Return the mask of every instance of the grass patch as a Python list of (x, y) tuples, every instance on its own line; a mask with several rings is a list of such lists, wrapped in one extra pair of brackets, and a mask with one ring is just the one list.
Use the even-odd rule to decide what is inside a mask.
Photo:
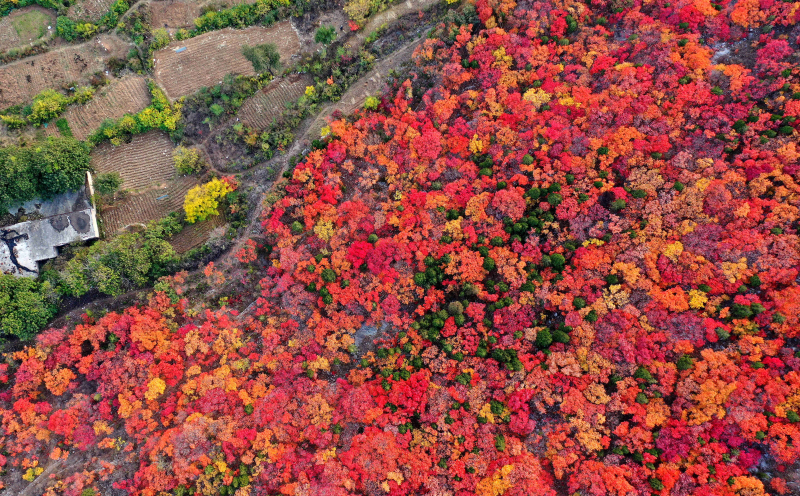
[(61, 135), (67, 137), (73, 137), (73, 134), (69, 125), (65, 118), (60, 118), (55, 121), (55, 125), (56, 125)]
[(12, 18), (11, 22), (21, 41), (26, 42), (37, 40), (46, 34), (46, 27), (51, 19), (47, 14), (38, 10), (32, 10), (29, 12)]

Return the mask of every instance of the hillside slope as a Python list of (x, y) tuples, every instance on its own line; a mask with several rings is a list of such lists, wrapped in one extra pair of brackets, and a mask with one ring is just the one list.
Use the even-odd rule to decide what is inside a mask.
[(797, 494), (800, 490), (799, 242), (798, 238), (800, 89), (798, 3), (646, 3), (477, 1), (480, 25), (444, 24), (416, 50), (414, 77), (395, 82), (376, 107), (330, 123), (326, 142), (308, 154), (270, 196), (263, 218), (265, 244), (251, 243), (237, 255), (247, 270), (227, 275), (208, 265), (205, 285), (237, 277), (244, 296), (258, 297), (253, 314), (241, 319), (225, 309), (196, 312), (184, 275), (164, 278), (148, 303), (39, 336), (37, 345), (11, 355), (0, 367), (4, 484), (13, 495), (47, 468), (49, 494), (79, 494), (92, 487), (104, 494), (316, 494), (723, 495)]

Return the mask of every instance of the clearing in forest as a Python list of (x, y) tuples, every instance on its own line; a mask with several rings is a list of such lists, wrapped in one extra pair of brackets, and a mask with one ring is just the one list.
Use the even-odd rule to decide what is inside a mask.
[(16, 10), (6, 17), (0, 20), (0, 52), (5, 52), (25, 44), (31, 43), (45, 37), (48, 33), (48, 26), (51, 26), (51, 32), (55, 32), (55, 17), (51, 12), (39, 7), (29, 7), (22, 9)]
[(117, 146), (105, 143), (94, 150), (91, 155), (91, 165), (97, 173), (118, 172), (123, 180), (122, 189), (137, 192), (156, 187), (163, 187), (176, 178), (176, 172), (172, 156), (174, 146), (168, 135), (159, 131), (151, 131), (144, 134), (134, 136), (131, 142)]
[(93, 74), (104, 69), (107, 60), (113, 57), (124, 57), (131, 46), (113, 35), (100, 35), (85, 43), (65, 47), (61, 49), (13, 62), (0, 68), (0, 81), (6, 82), (0, 89), (0, 108), (29, 103), (35, 95), (45, 89), (62, 87), (68, 83), (86, 84)]
[(238, 113), (241, 122), (249, 127), (260, 130), (267, 128), (275, 118), (279, 118), (284, 110), (287, 102), (295, 101), (304, 93), (306, 86), (313, 84), (312, 79), (306, 75), (295, 74), (291, 76), (276, 79), (246, 100)]
[[(124, 115), (137, 113), (145, 108), (150, 104), (151, 98), (145, 78), (138, 76), (130, 76), (113, 82), (109, 85), (98, 90), (93, 99), (85, 104), (69, 106), (63, 117), (67, 120), (75, 138), (83, 141), (92, 133), (97, 130), (105, 119), (118, 119)], [(58, 135), (57, 127), (51, 125), (46, 130), (47, 135)]]
[(155, 53), (155, 79), (171, 99), (190, 94), (202, 88), (216, 85), (228, 74), (255, 75), (252, 65), (242, 54), (242, 46), (247, 45), (251, 46), (268, 43), (275, 44), (281, 57), (281, 62), (286, 65), (292, 55), (298, 53), (300, 49), (299, 38), (288, 20), (269, 27), (252, 27), (242, 30), (237, 30), (229, 28), (204, 34), (187, 40), (174, 42)]

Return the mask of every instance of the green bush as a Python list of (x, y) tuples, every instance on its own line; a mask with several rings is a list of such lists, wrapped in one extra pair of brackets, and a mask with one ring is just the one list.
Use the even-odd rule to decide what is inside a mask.
[(271, 43), (264, 44), (253, 46), (244, 45), (242, 48), (242, 53), (247, 60), (251, 62), (254, 70), (257, 74), (268, 72), (274, 76), (274, 71), (279, 69), (281, 65), (280, 60), (280, 56), (275, 45)]
[(537, 333), (535, 341), (535, 345), (540, 349), (545, 349), (549, 347), (553, 342), (553, 338), (550, 332), (547, 328), (543, 328)]
[(55, 314), (57, 310), (55, 303), (57, 299), (49, 282), (40, 282), (34, 279), (9, 275), (0, 273), (0, 334), (9, 335), (25, 340), (32, 338), (38, 331), (42, 329)]
[(335, 40), (336, 36), (336, 29), (332, 26), (321, 26), (316, 30), (314, 38), (316, 42), (325, 45), (329, 45)]
[(97, 192), (102, 195), (109, 196), (117, 192), (122, 184), (123, 180), (118, 172), (112, 172), (108, 173), (102, 173), (97, 175), (94, 181), (94, 185)]
[(178, 259), (177, 254), (166, 239), (179, 231), (182, 226), (175, 217), (169, 217), (160, 221), (152, 221), (143, 233), (126, 233), (107, 240), (101, 240), (90, 246), (79, 249), (73, 258), (68, 261), (60, 272), (58, 290), (69, 296), (79, 297), (91, 290), (95, 289), (104, 294), (116, 296), (129, 290), (142, 287), (169, 273)]
[(76, 190), (83, 185), (86, 171), (90, 169), (89, 150), (86, 144), (69, 137), (52, 137), (24, 147), (15, 146), (0, 148), (0, 210), (6, 209), (15, 204), (35, 199), (45, 200), (63, 192)]

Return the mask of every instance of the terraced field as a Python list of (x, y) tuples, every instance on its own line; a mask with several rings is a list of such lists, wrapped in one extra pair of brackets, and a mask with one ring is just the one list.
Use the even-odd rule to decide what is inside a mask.
[(255, 129), (264, 129), (272, 123), (273, 119), (279, 117), (285, 108), (286, 103), (297, 99), (304, 93), (305, 87), (313, 83), (311, 76), (295, 74), (289, 77), (276, 79), (247, 100), (239, 111), (238, 116), (245, 125)]
[(178, 253), (183, 253), (193, 248), (202, 244), (209, 239), (210, 234), (216, 229), (225, 225), (225, 217), (222, 215), (216, 215), (204, 221), (184, 227), (182, 231), (170, 239), (170, 243)]
[(0, 81), (6, 82), (0, 88), (0, 108), (5, 108), (13, 105), (29, 103), (36, 94), (47, 88), (60, 88), (69, 83), (85, 84), (94, 73), (105, 69), (105, 61), (112, 57), (124, 57), (132, 46), (113, 35), (101, 35), (83, 44), (69, 46), (43, 54), (23, 59), (0, 67)]
[(144, 134), (135, 136), (131, 142), (116, 147), (108, 143), (104, 143), (92, 152), (91, 161), (93, 168), (99, 173), (118, 172), (123, 180), (122, 189), (138, 192), (150, 188), (163, 186), (175, 179), (176, 173), (172, 159), (173, 143), (165, 133), (158, 131), (152, 131)]
[[(150, 95), (145, 78), (138, 76), (130, 76), (120, 80), (116, 80), (96, 93), (95, 97), (85, 105), (71, 105), (63, 115), (68, 122), (73, 134), (77, 139), (84, 140), (101, 125), (106, 118), (117, 119), (128, 113), (132, 114), (140, 111), (150, 104)], [(51, 135), (58, 134), (57, 127), (49, 126), (46, 130), (46, 134)]]
[(100, 215), (103, 225), (103, 229), (106, 235), (112, 235), (131, 225), (140, 224), (145, 224), (150, 221), (162, 218), (171, 212), (182, 209), (185, 195), (188, 190), (200, 182), (199, 178), (192, 176), (180, 177), (167, 183), (162, 187), (152, 189), (128, 197), (114, 206), (103, 210)]
[[(252, 64), (241, 54), (242, 45), (256, 45), (273, 42), (277, 47), (284, 64), (289, 62), (291, 55), (298, 53), (301, 47), (299, 38), (288, 20), (267, 28), (258, 26), (241, 30), (225, 29), (204, 34), (188, 40), (174, 42), (155, 53), (155, 79), (172, 99), (192, 93), (203, 87), (213, 86), (221, 81), (226, 74), (255, 75)], [(186, 48), (178, 53), (181, 48)]]

